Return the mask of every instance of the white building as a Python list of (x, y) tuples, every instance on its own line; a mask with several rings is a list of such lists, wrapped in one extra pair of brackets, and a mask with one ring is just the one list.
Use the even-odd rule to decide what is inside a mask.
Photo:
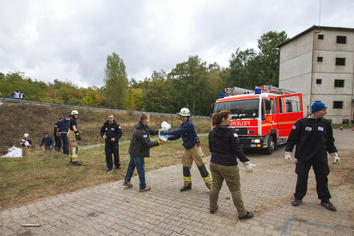
[(354, 88), (354, 28), (348, 28), (317, 26), (313, 26), (280, 45), (280, 64), (279, 87), (303, 93), (304, 115), (311, 113), (311, 104), (316, 101), (322, 101), (328, 106), (326, 118), (332, 120), (334, 124), (354, 120), (354, 102), (353, 98)]

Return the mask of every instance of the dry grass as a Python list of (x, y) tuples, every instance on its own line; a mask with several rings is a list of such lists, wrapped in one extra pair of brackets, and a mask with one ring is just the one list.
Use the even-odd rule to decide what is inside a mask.
[[(47, 131), (51, 136), (53, 132), (53, 126), (56, 121), (58, 116), (62, 116), (67, 117), (72, 109), (66, 107), (29, 104), (5, 103), (0, 106), (0, 155), (5, 153), (8, 148), (12, 146), (18, 146), (20, 139), (24, 133), (29, 133), (34, 144), (34, 146), (38, 146), (41, 140), (43, 131)], [(99, 135), (99, 129), (106, 120), (107, 115), (113, 113), (110, 111), (100, 111), (88, 110), (77, 108), (80, 113), (80, 117), (78, 121), (78, 125), (82, 140), (79, 145), (101, 143), (102, 141)], [(139, 114), (129, 112), (113, 112), (116, 118), (117, 122), (121, 125), (123, 132), (122, 140), (130, 140), (132, 132), (136, 123), (139, 119)], [(168, 121), (172, 126), (172, 128), (177, 128), (181, 122), (177, 116), (171, 116), (151, 115), (151, 122), (150, 126), (153, 128), (159, 128), (162, 121)], [(210, 123), (209, 119), (193, 119), (198, 133), (207, 133), (210, 129)]]
[[(79, 152), (79, 158), (85, 165), (78, 167), (68, 165), (68, 157), (60, 153), (54, 152), (33, 152), (24, 158), (8, 159), (0, 158), (0, 202), (1, 210), (33, 201), (44, 197), (73, 191), (104, 183), (123, 179), (126, 171), (129, 160), (128, 149), (129, 143), (120, 144), (120, 150), (121, 170), (107, 174), (104, 152), (104, 146), (87, 150), (83, 150)], [(146, 159), (146, 171), (181, 163), (181, 159), (183, 152), (182, 141), (178, 140), (151, 149), (151, 157)], [(207, 145), (207, 137), (201, 137), (202, 148), (206, 156), (210, 154)]]

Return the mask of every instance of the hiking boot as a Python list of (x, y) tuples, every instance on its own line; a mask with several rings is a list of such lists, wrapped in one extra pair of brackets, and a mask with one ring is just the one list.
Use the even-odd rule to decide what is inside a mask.
[(120, 167), (115, 167), (113, 170), (115, 171), (120, 169)]
[(127, 187), (128, 188), (129, 188), (133, 187), (133, 183), (132, 185), (129, 181), (124, 180), (123, 185)]
[(145, 187), (144, 189), (140, 189), (139, 192), (146, 192), (151, 190), (151, 187), (149, 186)]
[(295, 207), (298, 206), (302, 203), (302, 200), (296, 199), (294, 199), (291, 203), (291, 205)]
[(108, 169), (107, 168), (106, 173), (108, 173), (112, 172), (112, 169)]
[(211, 210), (209, 211), (212, 215), (213, 214), (218, 210), (218, 204), (215, 209), (216, 210)]
[(250, 211), (247, 211), (245, 215), (240, 217), (241, 216), (237, 217), (240, 219), (249, 219), (253, 217), (254, 215), (254, 213)]
[(191, 188), (191, 184), (186, 185), (188, 186), (184, 186), (179, 190), (182, 192), (193, 189)]
[(336, 211), (336, 207), (330, 202), (321, 202), (321, 205), (328, 209), (328, 210), (335, 211)]
[(71, 161), (71, 165), (77, 166), (81, 166), (82, 164), (78, 161), (73, 161), (72, 163)]

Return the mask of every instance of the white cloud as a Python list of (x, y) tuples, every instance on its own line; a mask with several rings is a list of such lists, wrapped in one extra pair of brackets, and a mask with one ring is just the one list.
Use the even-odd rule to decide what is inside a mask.
[[(6, 73), (20, 71), (33, 78), (50, 82), (55, 79), (70, 81), (80, 86), (102, 86), (107, 56), (116, 51), (125, 62), (129, 78), (140, 80), (150, 76), (153, 70), (169, 72), (176, 64), (187, 60), (189, 56), (196, 55), (210, 63), (216, 62), (223, 67), (228, 66), (228, 61), (232, 53), (238, 48), (257, 48), (257, 39), (264, 33), (270, 30), (280, 31), (284, 30), (291, 37), (318, 23), (319, 1), (296, 0), (286, 1), (264, 0), (255, 1), (211, 0), (177, 1), (155, 0), (148, 1), (82, 0), (55, 0), (21, 1), (3, 0), (0, 18), (0, 72)], [(349, 0), (334, 1), (322, 0), (321, 24), (330, 26), (353, 27), (354, 21), (351, 11), (354, 7), (354, 2)]]

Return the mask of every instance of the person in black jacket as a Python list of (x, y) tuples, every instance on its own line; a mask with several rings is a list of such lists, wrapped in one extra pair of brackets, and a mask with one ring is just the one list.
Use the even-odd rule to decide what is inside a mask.
[(62, 142), (59, 130), (60, 122), (61, 124), (62, 119), (63, 118), (59, 117), (57, 122), (54, 124), (54, 128), (53, 135), (55, 142), (55, 150), (59, 152), (60, 152), (61, 146), (62, 146)]
[(252, 171), (255, 165), (250, 162), (243, 152), (239, 144), (238, 136), (234, 129), (228, 128), (231, 124), (231, 111), (224, 110), (217, 113), (212, 116), (212, 122), (215, 127), (209, 134), (209, 147), (211, 154), (210, 168), (213, 178), (213, 182), (209, 196), (210, 209), (210, 213), (214, 214), (218, 208), (217, 201), (224, 178), (231, 193), (234, 205), (238, 212), (239, 219), (245, 219), (252, 218), (254, 214), (250, 211), (246, 211), (242, 198), (240, 186), (240, 178), (238, 165), (236, 157), (238, 157), (248, 171)]
[(321, 201), (321, 205), (332, 211), (336, 211), (335, 207), (329, 200), (331, 197), (328, 187), (328, 180), (329, 170), (327, 154), (328, 151), (333, 158), (333, 162), (338, 164), (339, 160), (337, 150), (334, 144), (333, 131), (330, 122), (323, 118), (326, 113), (326, 106), (324, 103), (317, 101), (311, 105), (312, 114), (306, 118), (298, 120), (292, 128), (290, 135), (289, 135), (285, 150), (285, 159), (291, 162), (293, 149), (296, 144), (295, 158), (297, 159), (295, 172), (297, 173), (297, 178), (296, 189), (294, 195), (295, 199), (290, 203), (294, 206), (299, 206), (302, 202), (302, 198), (307, 194), (308, 174), (312, 165), (314, 171), (317, 184), (316, 188), (318, 197)]
[(140, 118), (140, 121), (136, 124), (130, 144), (129, 151), (130, 157), (130, 161), (127, 170), (123, 185), (129, 188), (133, 186), (130, 182), (132, 176), (136, 166), (138, 174), (140, 183), (140, 192), (148, 191), (152, 188), (146, 186), (144, 164), (144, 157), (149, 157), (150, 153), (150, 148), (157, 146), (164, 143), (160, 140), (154, 142), (150, 140), (150, 135), (157, 135), (159, 130), (152, 129), (148, 126), (150, 119), (149, 115), (143, 113)]
[(49, 135), (48, 137), (48, 132), (44, 132), (43, 135), (40, 145), (41, 148), (44, 144), (45, 148), (46, 152), (47, 150), (51, 151), (53, 146), (53, 141), (51, 137)]
[(116, 170), (120, 169), (119, 154), (119, 140), (123, 134), (121, 128), (118, 123), (114, 120), (114, 115), (112, 114), (107, 117), (107, 120), (103, 125), (100, 130), (100, 134), (101, 136), (105, 141), (105, 151), (107, 168), (106, 172), (108, 173), (112, 171), (113, 166), (112, 159), (112, 153), (114, 157), (114, 161), (115, 169)]

